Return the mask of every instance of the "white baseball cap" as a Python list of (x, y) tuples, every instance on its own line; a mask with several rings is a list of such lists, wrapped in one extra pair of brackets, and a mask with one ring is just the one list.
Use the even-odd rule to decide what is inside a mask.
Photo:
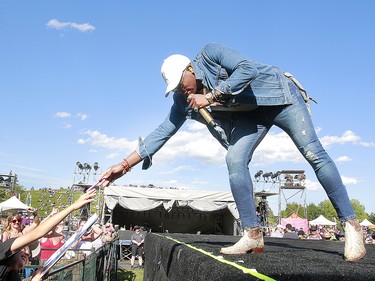
[(165, 59), (161, 67), (161, 71), (163, 78), (165, 81), (167, 85), (166, 91), (165, 93), (165, 97), (167, 97), (171, 91), (173, 91), (178, 85), (181, 79), (183, 72), (186, 68), (191, 62), (189, 58), (185, 56), (178, 54), (174, 54)]

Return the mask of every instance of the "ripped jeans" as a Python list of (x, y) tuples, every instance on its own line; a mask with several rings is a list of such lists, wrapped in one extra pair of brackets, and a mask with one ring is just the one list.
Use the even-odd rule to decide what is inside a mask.
[(292, 140), (298, 149), (314, 170), (318, 180), (325, 190), (336, 211), (341, 222), (351, 219), (356, 217), (345, 187), (335, 164), (322, 146), (317, 136), (308, 110), (304, 101), (295, 85), (290, 81), (288, 82), (293, 98), (293, 104), (285, 106), (264, 106), (250, 112), (232, 112), (229, 118), (220, 119), (220, 122), (227, 133), (230, 145), (227, 154), (226, 159), (228, 170), (231, 190), (238, 208), (243, 228), (245, 229), (259, 226), (255, 210), (256, 208), (253, 193), (253, 185), (248, 166), (251, 160), (254, 151), (274, 124), (286, 132)]

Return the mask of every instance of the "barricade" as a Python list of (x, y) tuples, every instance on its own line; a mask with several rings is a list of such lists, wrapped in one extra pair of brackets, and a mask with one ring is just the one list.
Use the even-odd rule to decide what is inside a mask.
[[(116, 281), (117, 276), (118, 256), (118, 240), (113, 241), (105, 244), (88, 255), (83, 254), (82, 250), (72, 249), (68, 250), (74, 253), (74, 257), (69, 259), (63, 258), (50, 270), (48, 276), (42, 280), (57, 281), (92, 281), (96, 280), (111, 281)], [(20, 271), (21, 278), (27, 280), (31, 279), (32, 272), (44, 266), (41, 264), (37, 264), (35, 265), (29, 265)]]

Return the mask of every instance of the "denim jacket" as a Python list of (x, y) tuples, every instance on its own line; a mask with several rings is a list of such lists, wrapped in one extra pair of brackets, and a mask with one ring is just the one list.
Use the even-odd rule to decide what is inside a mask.
[(292, 101), (288, 85), (288, 80), (285, 78), (282, 70), (274, 66), (261, 63), (248, 59), (231, 49), (219, 44), (213, 43), (208, 43), (200, 52), (192, 63), (195, 73), (197, 79), (202, 80), (203, 85), (207, 87), (209, 90), (216, 89), (220, 91), (225, 95), (234, 95), (237, 102), (254, 104), (258, 106), (266, 106), (290, 104)]
[[(247, 59), (235, 51), (219, 44), (213, 43), (209, 43), (200, 51), (192, 63), (195, 73), (197, 79), (201, 80), (204, 86), (209, 90), (216, 89), (231, 97), (229, 103), (235, 103), (248, 104), (258, 106), (270, 106), (291, 104), (292, 100), (288, 85), (288, 81), (284, 76), (283, 71), (279, 68)], [(179, 129), (188, 117), (206, 124), (201, 116), (189, 107), (184, 96), (175, 92), (173, 96), (174, 102), (168, 115), (162, 124), (147, 136), (143, 141), (140, 137), (137, 152), (143, 160), (144, 158), (143, 169), (150, 168), (152, 161), (152, 157)], [(213, 130), (208, 125), (208, 130)]]

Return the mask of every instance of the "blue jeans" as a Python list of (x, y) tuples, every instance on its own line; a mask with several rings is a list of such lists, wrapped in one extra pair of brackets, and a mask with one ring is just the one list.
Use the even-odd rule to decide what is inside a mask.
[(290, 80), (288, 84), (292, 95), (293, 101), (292, 105), (278, 106), (260, 107), (254, 111), (244, 113), (238, 112), (232, 112), (230, 118), (219, 118), (229, 137), (230, 144), (226, 158), (229, 176), (230, 185), (240, 216), (242, 223), (242, 227), (245, 229), (259, 226), (255, 210), (255, 202), (253, 194), (253, 184), (248, 167), (255, 149), (263, 139), (272, 126), (276, 125), (286, 132), (304, 157), (309, 163), (313, 169), (320, 183), (325, 190), (336, 211), (341, 222), (351, 219), (356, 217), (346, 190), (336, 166), (322, 146), (317, 136), (309, 113), (304, 101), (295, 85)]

